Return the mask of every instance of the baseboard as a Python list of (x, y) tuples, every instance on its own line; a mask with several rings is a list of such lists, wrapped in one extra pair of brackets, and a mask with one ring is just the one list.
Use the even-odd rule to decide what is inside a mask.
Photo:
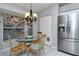
[(64, 51), (58, 49), (58, 51), (68, 54), (74, 56), (79, 56), (79, 55), (72, 54)]

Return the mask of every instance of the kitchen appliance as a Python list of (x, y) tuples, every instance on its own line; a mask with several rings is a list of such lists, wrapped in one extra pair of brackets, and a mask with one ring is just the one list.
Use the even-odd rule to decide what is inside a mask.
[(61, 51), (69, 53), (75, 55), (79, 55), (79, 13), (72, 13), (70, 14), (62, 15), (58, 16), (58, 50)]

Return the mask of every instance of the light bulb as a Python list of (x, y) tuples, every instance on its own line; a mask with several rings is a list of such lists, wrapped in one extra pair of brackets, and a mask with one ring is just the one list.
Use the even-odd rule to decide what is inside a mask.
[(30, 16), (30, 13), (25, 13), (25, 17)]
[(33, 17), (36, 17), (37, 19), (37, 13), (33, 13)]

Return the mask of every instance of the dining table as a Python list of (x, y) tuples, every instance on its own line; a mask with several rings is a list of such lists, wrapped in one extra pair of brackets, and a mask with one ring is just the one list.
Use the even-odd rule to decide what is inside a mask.
[[(41, 44), (39, 45), (39, 44), (36, 44), (36, 42), (38, 42), (39, 40), (38, 37), (29, 37), (29, 38), (28, 37), (17, 38), (17, 40), (18, 42), (23, 42), (25, 46), (29, 48), (30, 47), (33, 48), (34, 51), (31, 52), (36, 53), (36, 55), (38, 55), (38, 53), (36, 53), (36, 52), (38, 52), (38, 49), (43, 49), (41, 48), (42, 47)], [(27, 56), (30, 50), (29, 51), (27, 51)], [(35, 52), (35, 51), (37, 51)], [(32, 44), (31, 43), (32, 43)], [(35, 54), (34, 55), (35, 55)]]
[(22, 42), (27, 46), (31, 45), (32, 42), (38, 40), (37, 37), (27, 38), (28, 37), (24, 37), (22, 38), (17, 38), (16, 41), (20, 43), (21, 42)]

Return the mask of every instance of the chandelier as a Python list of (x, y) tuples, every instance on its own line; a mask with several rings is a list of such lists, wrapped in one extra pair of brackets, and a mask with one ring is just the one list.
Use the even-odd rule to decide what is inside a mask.
[(32, 2), (30, 5), (30, 12), (26, 12), (25, 15), (25, 19), (28, 21), (33, 22), (31, 21), (36, 21), (37, 19), (37, 13), (33, 13), (32, 10)]

